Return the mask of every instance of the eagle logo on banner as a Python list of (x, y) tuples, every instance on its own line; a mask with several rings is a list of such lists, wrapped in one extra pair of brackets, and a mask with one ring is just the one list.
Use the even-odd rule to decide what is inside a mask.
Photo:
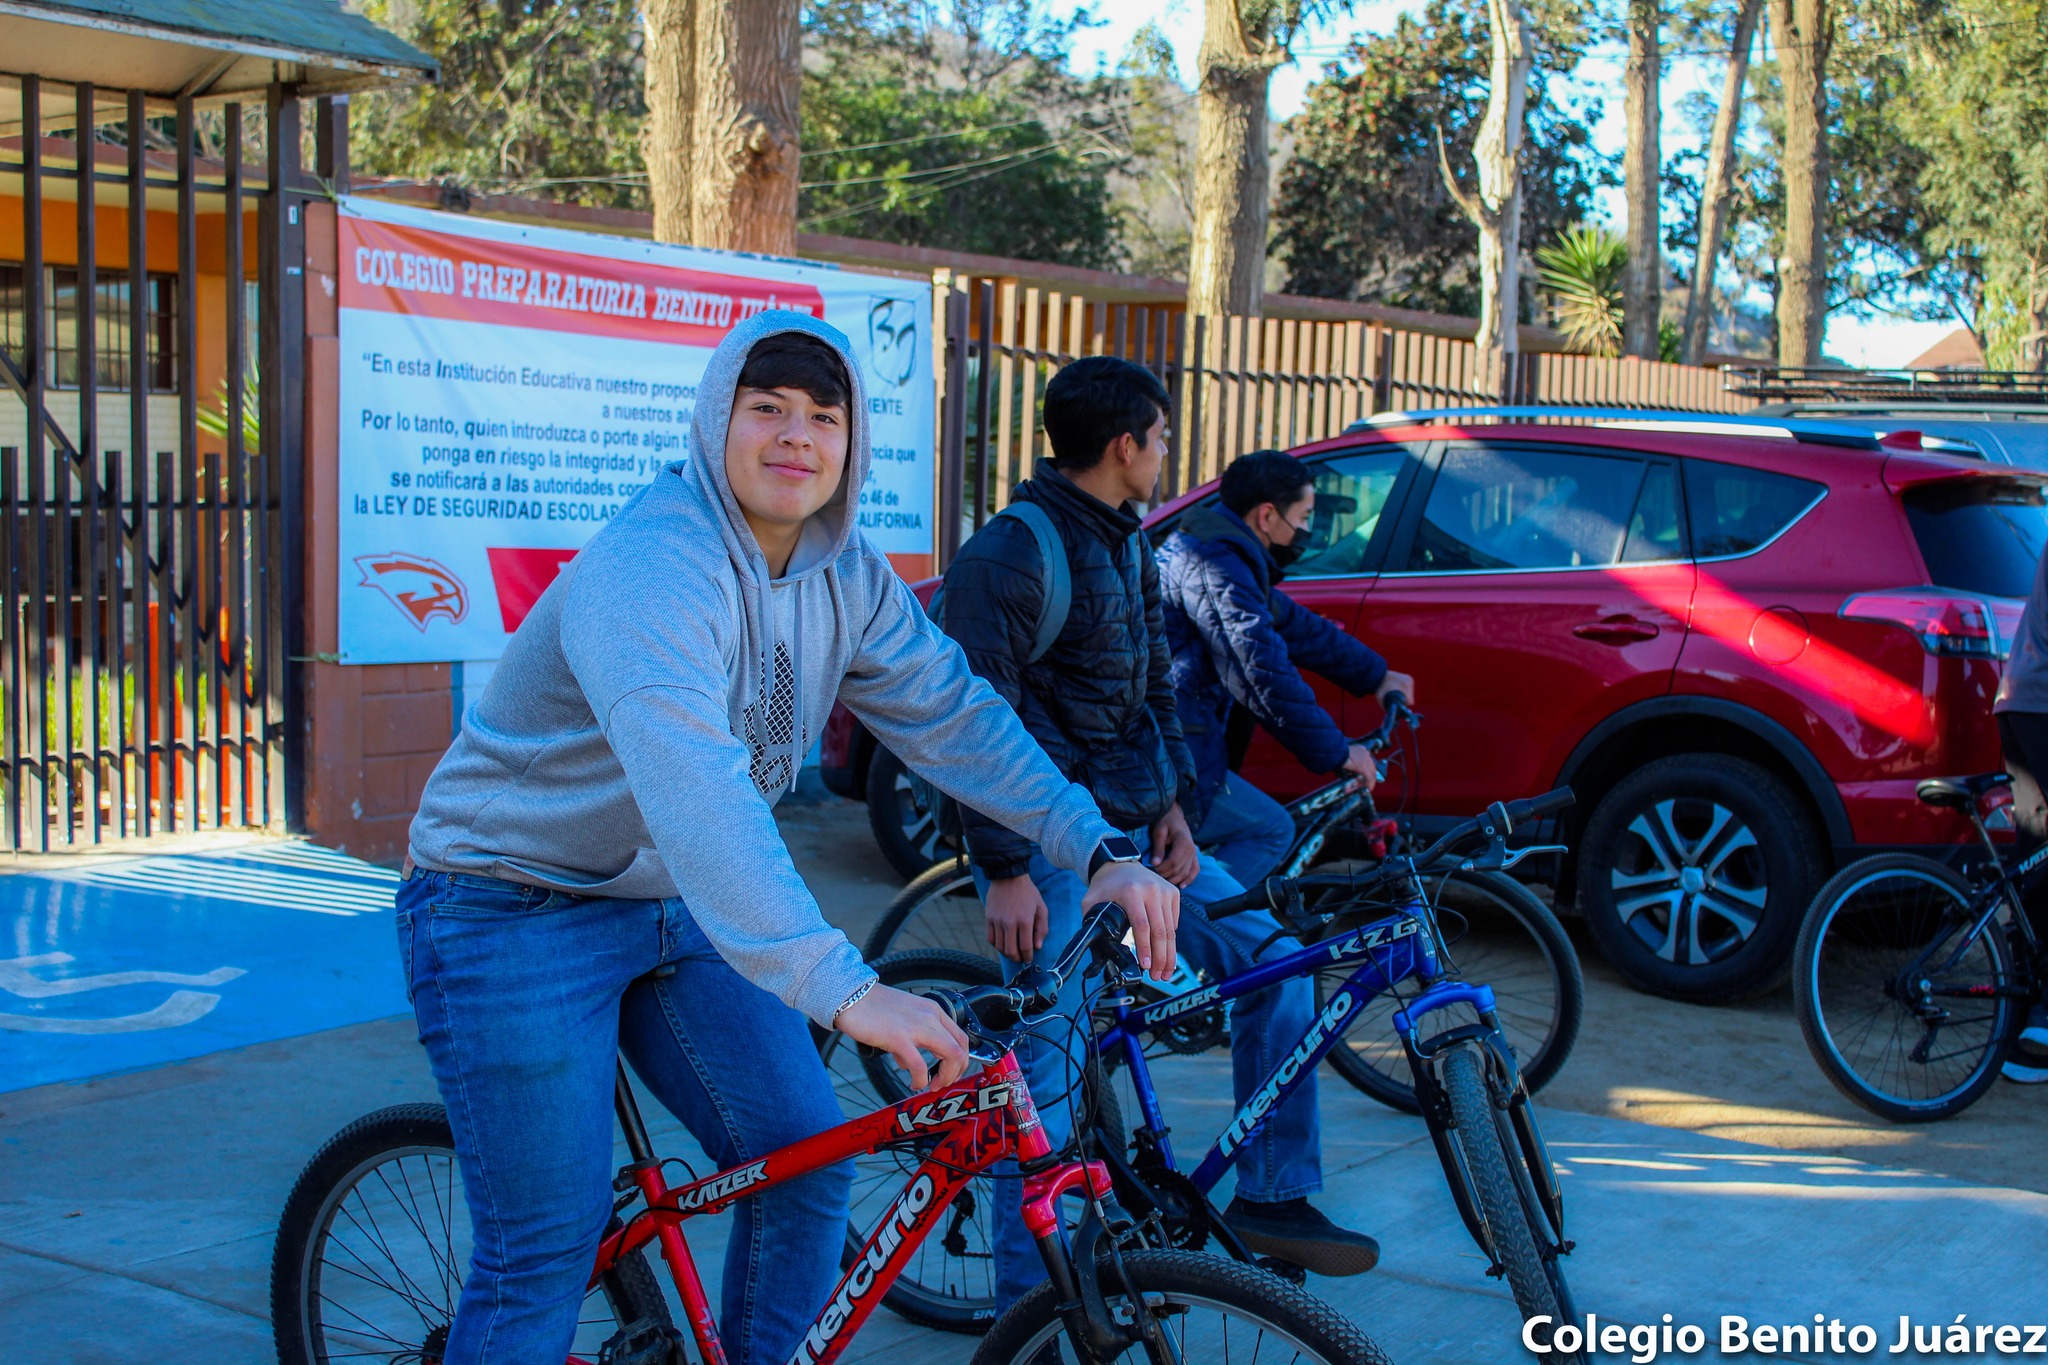
[(462, 580), (437, 561), (408, 552), (396, 551), (357, 557), (354, 561), (363, 574), (358, 586), (372, 587), (384, 595), (422, 633), (434, 617), (445, 617), (453, 624), (460, 623), (468, 614), (469, 594)]

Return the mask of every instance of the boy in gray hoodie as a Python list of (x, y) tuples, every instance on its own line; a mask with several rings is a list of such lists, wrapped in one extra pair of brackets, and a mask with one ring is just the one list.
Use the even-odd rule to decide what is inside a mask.
[[(611, 1213), (611, 1091), (618, 1052), (722, 1166), (745, 1162), (842, 1121), (805, 1019), (891, 1053), (922, 1086), (931, 1052), (942, 1085), (966, 1069), (966, 1038), (935, 1004), (879, 985), (851, 943), (827, 922), (793, 866), (771, 815), (836, 698), (937, 787), (1007, 825), (1090, 882), (1089, 903), (1115, 899), (1136, 925), (1139, 960), (1163, 978), (1173, 965), (1178, 892), (1118, 853), (1118, 836), (1083, 789), (1067, 782), (854, 525), (869, 456), (861, 375), (841, 332), (802, 313), (766, 312), (736, 327), (714, 353), (697, 393), (691, 459), (665, 467), (565, 568), (528, 616), (422, 797), (397, 922), (421, 1038), (450, 1113), (476, 1244), (444, 1355), (447, 1365), (560, 1360), (568, 1353), (598, 1239)], [(727, 1255), (720, 1328), (734, 1365), (782, 1365), (834, 1286), (847, 1212), (851, 1172), (835, 1166), (740, 1202)]]

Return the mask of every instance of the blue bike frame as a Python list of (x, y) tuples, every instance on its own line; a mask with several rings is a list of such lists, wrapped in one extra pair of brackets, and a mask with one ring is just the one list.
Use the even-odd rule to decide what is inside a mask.
[(1357, 970), (1330, 994), (1300, 1040), (1243, 1105), (1190, 1178), (1206, 1196), (1258, 1132), (1354, 1024), (1367, 1003), (1399, 981), (1414, 978), (1426, 983), (1422, 994), (1393, 1016), (1394, 1026), (1412, 1052), (1420, 1018), (1445, 1007), (1466, 1003), (1490, 1018), (1495, 1002), (1491, 987), (1439, 979), (1439, 964), (1426, 911), (1417, 903), (1393, 915), (1352, 930), (1335, 939), (1290, 953), (1227, 979), (1146, 1006), (1117, 1005), (1112, 1026), (1097, 1039), (1104, 1058), (1120, 1057), (1128, 1065), (1142, 1115), (1168, 1165), (1177, 1168), (1166, 1135), (1166, 1125), (1144, 1056), (1143, 1038), (1194, 1011), (1206, 1010), (1296, 976), (1309, 975), (1329, 965), (1363, 958)]

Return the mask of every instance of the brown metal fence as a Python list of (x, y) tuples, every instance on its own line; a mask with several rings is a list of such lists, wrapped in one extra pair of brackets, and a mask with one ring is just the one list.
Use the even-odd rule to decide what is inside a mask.
[(1380, 412), (1497, 403), (1535, 403), (1719, 412), (1747, 411), (1754, 401), (1725, 392), (1720, 371), (1628, 359), (1528, 353), (1518, 356), (1505, 387), (1491, 382), (1474, 343), (1359, 321), (1190, 316), (1181, 308), (1127, 304), (993, 279), (956, 278), (940, 297), (945, 342), (940, 410), (939, 557), (943, 567), (963, 539), (1006, 504), (1010, 488), (1030, 474), (1033, 460), (1049, 452), (1037, 412), (1046, 381), (1062, 366), (1085, 355), (1114, 354), (1145, 365), (1159, 375), (1176, 403), (1160, 490), (1168, 498), (1216, 477), (1227, 462), (1250, 449), (1290, 447), (1338, 435), (1353, 423)]
[[(0, 77), (0, 95), (19, 95), (19, 137), (0, 142), (0, 215), (20, 214), (18, 235), (0, 218), (0, 243), (19, 242), (19, 255), (0, 269), (0, 625), (0, 849), (40, 850), (164, 832), (285, 824), (297, 804), (285, 751), (299, 719), (292, 673), (302, 549), (298, 466), (303, 300), (301, 199), (299, 98), (276, 85), (247, 135), (241, 105), (214, 106), (24, 77)], [(323, 103), (323, 153), (333, 141), (332, 112)]]

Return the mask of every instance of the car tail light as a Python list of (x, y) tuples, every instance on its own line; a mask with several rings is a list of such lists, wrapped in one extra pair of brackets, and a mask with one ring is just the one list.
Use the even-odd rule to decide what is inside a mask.
[[(2009, 652), (2010, 632), (1990, 599), (1933, 588), (1907, 588), (1857, 594), (1845, 600), (1838, 614), (1845, 619), (1873, 621), (1899, 626), (1916, 634), (1928, 652), (1939, 655), (2002, 658)], [(2017, 612), (2010, 626), (2017, 626)]]

